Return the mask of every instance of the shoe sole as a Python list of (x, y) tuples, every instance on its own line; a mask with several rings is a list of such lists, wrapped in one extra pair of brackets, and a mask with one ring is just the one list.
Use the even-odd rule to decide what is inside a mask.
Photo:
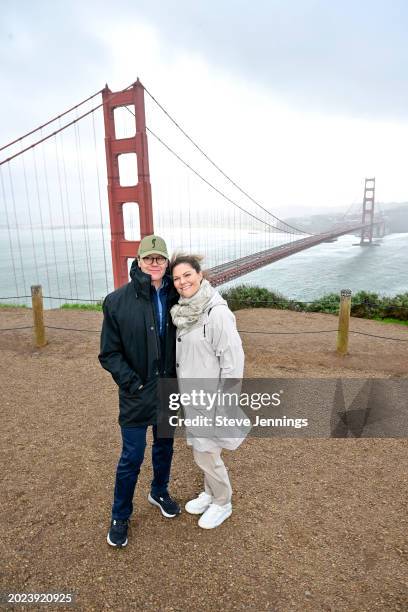
[(128, 542), (128, 538), (126, 538), (125, 542), (122, 544), (116, 544), (111, 541), (109, 537), (109, 533), (108, 532), (107, 539), (107, 543), (111, 546), (121, 548), (126, 546)]
[(164, 511), (164, 510), (160, 504), (149, 494), (148, 496), (148, 500), (152, 505), (157, 506), (160, 510), (163, 516), (167, 518), (172, 518), (176, 516), (180, 513), (172, 514), (170, 514)]
[(187, 512), (192, 515), (200, 515), (204, 513), (208, 508), (210, 504), (204, 508), (199, 510), (196, 510), (194, 511), (187, 508), (187, 503), (185, 507), (186, 512)]
[(232, 515), (232, 509), (228, 514), (215, 524), (214, 524), (210, 526), (200, 525), (198, 522), (199, 527), (207, 530), (215, 528), (219, 526), (228, 518)]

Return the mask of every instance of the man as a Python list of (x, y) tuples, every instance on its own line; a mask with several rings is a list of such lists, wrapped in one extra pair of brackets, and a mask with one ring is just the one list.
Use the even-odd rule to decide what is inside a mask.
[(145, 449), (147, 427), (152, 425), (154, 439), (152, 448), (153, 478), (148, 501), (160, 509), (164, 517), (171, 518), (180, 513), (180, 507), (168, 494), (168, 487), (173, 450), (173, 437), (160, 438), (157, 429), (157, 422), (159, 414), (158, 389), (159, 377), (175, 377), (175, 331), (169, 312), (178, 297), (167, 271), (169, 257), (164, 239), (151, 234), (140, 241), (137, 259), (133, 262), (130, 272), (131, 281), (107, 296), (103, 305), (104, 319), (101, 336), (101, 350), (99, 357), (101, 365), (110, 372), (119, 388), (119, 420), (123, 444), (122, 452), (117, 468), (111, 526), (106, 540), (111, 546), (124, 547), (127, 543), (128, 522), (133, 510), (133, 496)]

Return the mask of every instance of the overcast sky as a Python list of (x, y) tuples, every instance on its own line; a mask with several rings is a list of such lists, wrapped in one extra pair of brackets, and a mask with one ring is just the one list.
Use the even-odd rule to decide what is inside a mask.
[(113, 89), (123, 88), (139, 76), (143, 83), (226, 171), (259, 200), (281, 216), (334, 209), (344, 210), (354, 201), (361, 199), (364, 176), (377, 176), (377, 198), (384, 201), (407, 201), (408, 127), (408, 3), (404, 0), (271, 0), (247, 2), (242, 0), (194, 1), (118, 0), (114, 2), (63, 0), (0, 0), (1, 87), (0, 108), (2, 114), (0, 140), (2, 145), (107, 84)]

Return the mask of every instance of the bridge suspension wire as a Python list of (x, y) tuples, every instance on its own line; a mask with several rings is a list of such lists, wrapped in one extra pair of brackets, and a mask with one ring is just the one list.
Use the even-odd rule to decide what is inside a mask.
[(283, 229), (273, 225), (263, 220), (252, 213), (246, 210), (215, 186), (209, 181), (204, 177), (179, 155), (156, 134), (148, 127), (146, 125), (146, 130), (155, 138), (186, 167), (198, 177), (202, 181), (208, 186), (216, 192), (227, 201), (240, 210), (249, 216), (267, 226), (278, 231), (282, 232), (287, 233), (287, 231)]
[(51, 230), (51, 239), (53, 255), (53, 263), (54, 265), (56, 282), (58, 294), (62, 293), (61, 292), (58, 270), (56, 249), (54, 228), (55, 228), (52, 206), (51, 202), (49, 185), (48, 174), (48, 169), (45, 154), (44, 148), (42, 148), (42, 157), (44, 173), (44, 180), (45, 186), (46, 198), (48, 205), (48, 214), (50, 222)]
[[(82, 119), (93, 113), (102, 107), (104, 103), (101, 103), (96, 106), (79, 116), (78, 116), (72, 121), (62, 126), (60, 125), (59, 129), (48, 134), (44, 137), (12, 155), (0, 161), (0, 166), (8, 162), (59, 133), (78, 122)], [(75, 110), (77, 112), (78, 108), (98, 95), (100, 95), (103, 90), (99, 90), (99, 91), (61, 114), (53, 118), (44, 124), (34, 129), (4, 146), (0, 148), (1, 151), (15, 144), (38, 131), (41, 131), (45, 127), (57, 120), (60, 122), (60, 119), (64, 116)], [(135, 84), (133, 83), (120, 91), (126, 91), (132, 87)]]
[(79, 121), (97, 110), (102, 107), (102, 103), (78, 117), (74, 120), (66, 124), (57, 130), (49, 134), (25, 148), (11, 156), (5, 159), (0, 161), (0, 166), (8, 162), (9, 162), (17, 157), (43, 143), (54, 136), (58, 134), (69, 127), (76, 124)]
[(345, 213), (340, 216), (339, 222), (345, 220), (347, 216), (351, 214), (353, 210), (353, 209), (361, 213), (361, 210), (357, 210), (362, 206), (362, 196), (361, 198), (357, 192), (352, 200), (352, 202), (345, 212)]
[[(153, 180), (155, 207), (154, 211), (156, 232), (160, 230), (167, 235), (170, 250), (178, 252), (188, 250), (205, 256), (205, 268), (210, 268), (223, 262), (232, 264), (236, 260), (255, 252), (273, 249), (284, 243), (296, 242), (296, 236), (273, 224), (266, 214), (260, 215), (254, 206), (249, 207), (244, 199), (236, 200), (230, 188), (217, 184), (217, 176), (209, 178), (205, 166), (199, 165), (201, 156), (196, 155), (193, 163), (187, 162), (184, 149), (181, 156), (178, 149), (184, 145), (177, 139), (177, 149), (168, 145), (169, 140), (173, 143), (173, 137), (165, 123), (162, 129), (160, 116), (151, 115), (149, 122), (154, 118), (155, 128), (158, 121), (160, 128), (159, 140), (149, 134), (149, 156), (151, 160), (151, 175)], [(229, 205), (231, 199), (235, 206), (222, 206), (220, 200), (220, 192), (225, 195)], [(194, 186), (194, 207), (191, 207), (190, 180)], [(189, 181), (183, 197), (182, 185), (186, 183), (186, 176)], [(181, 227), (181, 208), (184, 214), (183, 227)], [(165, 141), (161, 133), (167, 129)], [(155, 177), (156, 170), (161, 173)], [(167, 174), (167, 183), (163, 180)], [(154, 136), (158, 133), (155, 129)], [(134, 114), (130, 112), (129, 117)]]
[[(65, 111), (57, 115), (46, 122), (42, 124), (21, 136), (0, 147), (0, 151), (4, 150), (17, 143), (20, 142), (29, 136), (41, 130), (56, 121), (60, 122), (61, 118), (70, 113), (74, 111), (102, 93), (103, 89), (101, 89), (80, 102), (69, 108)], [(132, 83), (120, 91), (126, 91), (130, 89), (135, 83)], [(92, 110), (96, 110), (102, 106), (101, 104)], [(53, 134), (49, 135), (52, 136)]]
[(100, 223), (101, 239), (103, 251), (104, 268), (105, 282), (106, 293), (110, 292), (109, 291), (108, 272), (106, 251), (104, 235), (104, 225), (103, 218), (102, 201), (100, 185), (100, 174), (98, 162), (97, 157), (97, 140), (96, 136), (95, 119), (93, 114), (92, 117), (92, 132), (94, 145), (95, 165), (97, 184), (98, 193), (99, 215)]
[(85, 248), (85, 253), (88, 276), (88, 283), (90, 295), (93, 299), (93, 288), (92, 267), (90, 255), (90, 246), (89, 241), (87, 207), (84, 184), (82, 160), (81, 143), (78, 125), (76, 122), (75, 127), (75, 141), (77, 157), (77, 169), (78, 179), (80, 198), (82, 218), (83, 232)]
[(36, 156), (36, 151), (34, 147), (32, 150), (33, 155), (34, 169), (35, 183), (37, 199), (38, 208), (40, 221), (40, 226), (42, 241), (43, 252), (45, 265), (45, 269), (48, 287), (51, 288), (50, 277), (46, 244), (45, 231), (43, 214), (42, 210), (39, 180), (38, 170)]
[(16, 289), (16, 293), (19, 294), (17, 275), (14, 252), (12, 237), (11, 232), (11, 227), (8, 208), (4, 179), (2, 169), (0, 166), (0, 179), (1, 183), (3, 200), (6, 219), (6, 223), (9, 241), (9, 245), (11, 257), (13, 273), (14, 280), (14, 284)]
[(7, 295), (23, 296), (22, 303), (30, 305), (30, 285), (41, 284), (44, 290), (45, 308), (53, 308), (67, 300), (63, 296), (69, 294), (69, 300), (79, 301), (80, 296), (98, 303), (114, 287), (111, 278), (111, 262), (108, 256), (109, 240), (109, 222), (103, 190), (106, 179), (102, 170), (105, 157), (103, 146), (104, 135), (101, 105), (95, 104), (95, 94), (15, 141), (14, 146), (6, 151), (7, 157), (0, 162), (0, 238), (5, 247), (2, 252), (5, 274), (0, 277), (0, 292)]
[(73, 295), (73, 287), (72, 283), (70, 265), (68, 245), (68, 241), (66, 227), (66, 220), (63, 197), (62, 183), (61, 178), (60, 161), (60, 157), (58, 149), (57, 139), (58, 138), (54, 137), (56, 168), (58, 181), (59, 193), (60, 207), (63, 224), (64, 238), (64, 243), (66, 260), (66, 264), (68, 272), (68, 279), (70, 290), (70, 295)]
[(75, 283), (75, 294), (77, 298), (79, 294), (78, 289), (78, 281), (75, 261), (74, 240), (73, 242), (72, 224), (71, 205), (68, 187), (67, 172), (64, 151), (64, 134), (61, 134), (60, 140), (61, 142), (62, 164), (63, 177), (64, 187), (64, 192), (67, 212), (68, 222), (68, 234), (69, 236), (68, 241), (71, 251), (74, 285)]
[(26, 282), (24, 270), (24, 260), (22, 251), (20, 225), (18, 221), (14, 185), (11, 168), (9, 163), (8, 168), (10, 191), (14, 216), (14, 223), (16, 228), (17, 236), (17, 241), (18, 251), (20, 259), (20, 271), (22, 279), (24, 289), (25, 293), (27, 290), (26, 286)]
[(97, 96), (97, 95), (101, 94), (103, 90), (101, 89), (79, 103), (70, 108), (30, 131), (16, 139), (1, 147), (0, 146), (0, 151), (4, 150), (9, 147), (21, 141), (31, 135), (41, 130), (49, 125), (54, 122), (58, 120)]
[(27, 172), (26, 168), (25, 159), (23, 155), (21, 158), (23, 170), (24, 182), (25, 194), (27, 201), (28, 207), (27, 205), (29, 220), (32, 252), (36, 276), (37, 280), (39, 276), (39, 268), (36, 250), (35, 245), (35, 241), (33, 228), (32, 211), (32, 201), (30, 196), (30, 192), (28, 186)]
[(189, 141), (207, 160), (215, 169), (219, 172), (237, 189), (257, 206), (277, 221), (296, 233), (305, 234), (309, 234), (311, 233), (293, 226), (284, 221), (272, 213), (261, 204), (246, 191), (242, 188), (220, 168), (198, 144), (187, 133), (170, 114), (147, 89), (147, 88), (143, 86), (145, 91), (149, 96), (169, 119)]

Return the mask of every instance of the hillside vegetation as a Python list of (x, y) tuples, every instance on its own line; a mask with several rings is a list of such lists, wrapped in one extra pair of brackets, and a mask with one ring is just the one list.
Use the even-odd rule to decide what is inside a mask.
[[(221, 292), (223, 296), (227, 301), (231, 310), (238, 310), (246, 308), (271, 308), (307, 312), (321, 312), (329, 314), (338, 314), (339, 309), (340, 297), (338, 293), (331, 293), (310, 302), (306, 302), (289, 299), (278, 292), (274, 292), (262, 287), (242, 284)], [(351, 315), (355, 317), (382, 320), (408, 322), (408, 292), (389, 297), (382, 297), (375, 293), (360, 291), (352, 296), (351, 304)]]

